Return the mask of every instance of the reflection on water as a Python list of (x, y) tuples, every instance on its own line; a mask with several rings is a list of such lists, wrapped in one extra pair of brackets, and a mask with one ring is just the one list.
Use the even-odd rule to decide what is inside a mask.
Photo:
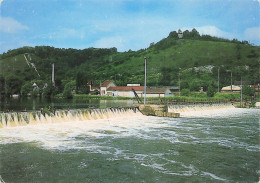
[(53, 99), (37, 98), (14, 98), (6, 99), (2, 98), (0, 101), (0, 111), (9, 111), (36, 110), (40, 110), (40, 108), (49, 107), (49, 106), (53, 108), (59, 109), (63, 109), (84, 108), (99, 108), (116, 107), (121, 106), (119, 107), (131, 106), (134, 104), (134, 100), (111, 100), (89, 99), (80, 98), (70, 99), (65, 99), (57, 98)]

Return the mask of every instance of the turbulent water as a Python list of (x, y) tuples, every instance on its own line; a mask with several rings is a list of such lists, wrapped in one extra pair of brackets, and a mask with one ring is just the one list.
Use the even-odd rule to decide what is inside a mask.
[(114, 111), (101, 117), (83, 119), (74, 118), (65, 122), (52, 120), (48, 122), (35, 123), (13, 127), (5, 126), (0, 129), (0, 174), (6, 183), (13, 182), (105, 182), (233, 182), (258, 182), (260, 174), (259, 159), (259, 110), (249, 109), (224, 108), (214, 110), (210, 109), (183, 111), (182, 118), (166, 118), (146, 116), (132, 110)]

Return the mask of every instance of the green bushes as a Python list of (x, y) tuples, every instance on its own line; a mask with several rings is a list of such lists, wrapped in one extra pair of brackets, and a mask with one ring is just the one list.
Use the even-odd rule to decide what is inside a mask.
[(190, 89), (182, 89), (181, 92), (181, 96), (190, 96), (191, 92), (190, 93)]
[(27, 82), (22, 86), (21, 91), (21, 96), (24, 96), (22, 97), (26, 96), (31, 93), (33, 89), (32, 84), (32, 82)]
[(243, 94), (249, 96), (254, 96), (255, 91), (254, 88), (252, 88), (246, 85), (244, 85), (243, 88)]
[(216, 99), (224, 99), (231, 100), (240, 99), (240, 93), (216, 93), (213, 98)]
[(75, 91), (76, 87), (76, 82), (75, 81), (71, 81), (69, 82), (65, 85), (63, 93), (63, 97), (69, 99), (73, 98), (72, 92)]
[(207, 95), (209, 97), (213, 97), (215, 95), (216, 91), (216, 89), (212, 83), (211, 86), (210, 84), (208, 88)]

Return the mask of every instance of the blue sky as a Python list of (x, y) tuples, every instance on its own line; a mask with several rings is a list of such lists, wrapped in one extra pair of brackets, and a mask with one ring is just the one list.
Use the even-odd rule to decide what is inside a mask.
[(137, 50), (148, 47), (151, 42), (157, 42), (168, 35), (172, 31), (180, 29), (183, 30), (195, 28), (202, 34), (209, 34), (215, 36), (231, 39), (246, 40), (255, 45), (260, 45), (260, 0), (0, 0), (0, 53), (24, 46), (36, 46), (45, 45), (63, 48), (71, 48), (82, 49), (91, 47), (106, 48), (117, 47), (119, 51)]

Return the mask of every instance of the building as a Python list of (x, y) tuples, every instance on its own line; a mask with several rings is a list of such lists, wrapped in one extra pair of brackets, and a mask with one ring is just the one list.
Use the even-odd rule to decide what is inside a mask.
[[(117, 86), (115, 87), (111, 87), (107, 89), (107, 94), (108, 96), (125, 97), (135, 97), (135, 96), (134, 92), (135, 91), (139, 97), (144, 97), (144, 86)], [(147, 88), (146, 91), (146, 97), (164, 97), (175, 96), (171, 93), (170, 89), (166, 88)], [(134, 89), (134, 91), (132, 90)]]
[(239, 92), (241, 90), (240, 86), (232, 85), (232, 89), (231, 91), (231, 86), (227, 86), (222, 88), (221, 91), (222, 92)]
[[(135, 97), (135, 95), (134, 90), (139, 97), (144, 97), (144, 86), (140, 86), (140, 84), (127, 84), (127, 86), (116, 86), (116, 84), (112, 81), (106, 81), (102, 83), (100, 87), (100, 94), (104, 96), (105, 95), (106, 96), (125, 97)], [(171, 92), (170, 88), (148, 88), (147, 86), (146, 93), (146, 97), (166, 97), (173, 96), (175, 95)]]
[(134, 89), (136, 93), (137, 93), (139, 97), (143, 97), (144, 95), (144, 86), (117, 86), (115, 87), (109, 87), (107, 90), (107, 94), (108, 96), (125, 97), (135, 97), (135, 95), (133, 91), (133, 89)]
[(169, 88), (147, 88), (146, 95), (146, 97), (167, 97), (174, 96), (173, 92), (172, 94)]
[(111, 87), (116, 87), (116, 84), (112, 81), (105, 81), (101, 84), (100, 89), (100, 95), (105, 96), (103, 95), (107, 95), (107, 89)]
[(179, 39), (183, 38), (183, 33), (179, 28), (178, 33), (178, 38), (181, 38)]

